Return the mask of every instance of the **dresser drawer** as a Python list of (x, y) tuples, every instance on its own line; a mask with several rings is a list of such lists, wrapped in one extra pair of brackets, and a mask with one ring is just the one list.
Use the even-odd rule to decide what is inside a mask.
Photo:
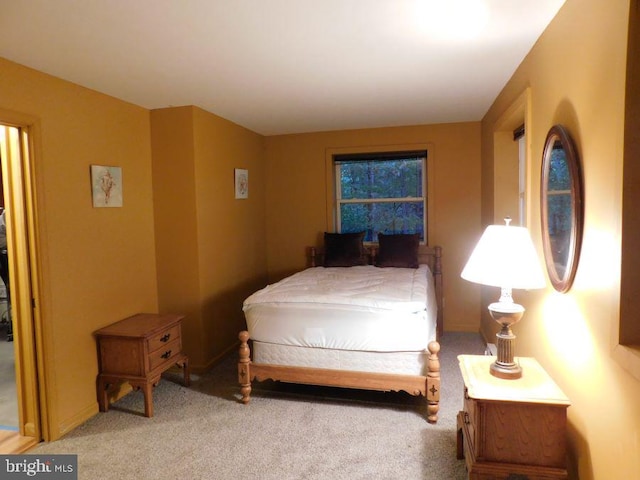
[(180, 325), (176, 324), (164, 331), (153, 336), (149, 338), (148, 342), (148, 346), (149, 352), (153, 352), (159, 349), (165, 348), (169, 343), (180, 339)]

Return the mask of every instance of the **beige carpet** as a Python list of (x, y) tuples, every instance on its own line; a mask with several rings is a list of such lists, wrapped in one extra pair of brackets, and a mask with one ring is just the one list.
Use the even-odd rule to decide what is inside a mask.
[(406, 394), (366, 392), (326, 388), (293, 386), (266, 382), (254, 385), (251, 403), (246, 406), (238, 402), (235, 356), (229, 358), (206, 374), (194, 379), (192, 387), (188, 389), (178, 384), (179, 376), (164, 378), (154, 391), (155, 416), (149, 419), (142, 416), (143, 408), (141, 392), (133, 392), (116, 403), (108, 413), (99, 414), (60, 440), (38, 446), (31, 454), (78, 454), (79, 478), (90, 480), (126, 479), (235, 479), (426, 479), (441, 480), (466, 478), (464, 462), (456, 459), (455, 415), (462, 405), (463, 388), (456, 357), (460, 353), (482, 354), (484, 346), (477, 334), (447, 333), (442, 340), (442, 389), (440, 420), (435, 426), (425, 421), (426, 409), (422, 402)]

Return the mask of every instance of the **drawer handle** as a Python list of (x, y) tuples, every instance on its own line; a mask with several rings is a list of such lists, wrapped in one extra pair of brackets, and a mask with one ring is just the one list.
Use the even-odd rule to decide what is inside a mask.
[(171, 355), (171, 350), (169, 350), (165, 352), (161, 355), (161, 358), (166, 359), (170, 357)]
[(170, 333), (167, 333), (160, 338), (161, 342), (165, 342), (165, 343), (170, 339), (171, 335)]
[(467, 412), (464, 412), (464, 423), (468, 425), (470, 424), (470, 420), (469, 415)]

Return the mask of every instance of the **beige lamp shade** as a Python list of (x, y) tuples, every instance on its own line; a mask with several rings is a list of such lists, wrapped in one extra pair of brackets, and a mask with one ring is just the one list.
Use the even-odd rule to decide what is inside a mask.
[(475, 283), (509, 289), (536, 289), (545, 287), (546, 281), (538, 259), (537, 253), (528, 230), (523, 227), (504, 225), (491, 225), (486, 229), (471, 255), (461, 274), (462, 278)]

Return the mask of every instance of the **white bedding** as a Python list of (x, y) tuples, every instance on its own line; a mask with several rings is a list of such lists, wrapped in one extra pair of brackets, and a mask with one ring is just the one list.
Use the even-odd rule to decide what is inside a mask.
[(426, 350), (428, 343), (436, 338), (436, 301), (431, 272), (425, 264), (418, 269), (396, 268), (379, 268), (372, 266), (361, 266), (345, 268), (330, 268), (318, 267), (305, 270), (264, 288), (246, 299), (243, 307), (250, 336), (254, 341), (295, 346), (363, 351), (386, 352), (419, 351)]

